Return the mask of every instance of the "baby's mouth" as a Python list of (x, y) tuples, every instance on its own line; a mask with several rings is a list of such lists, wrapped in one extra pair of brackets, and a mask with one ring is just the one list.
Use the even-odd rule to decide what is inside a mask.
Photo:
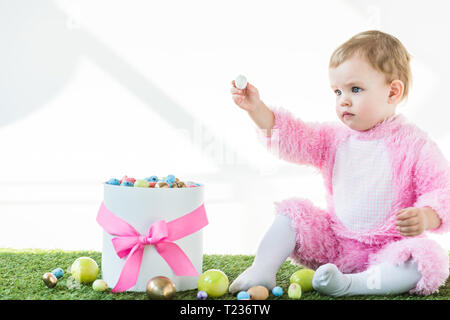
[(355, 115), (353, 114), (348, 112), (344, 112), (342, 115), (344, 119), (345, 118), (346, 119), (351, 117)]

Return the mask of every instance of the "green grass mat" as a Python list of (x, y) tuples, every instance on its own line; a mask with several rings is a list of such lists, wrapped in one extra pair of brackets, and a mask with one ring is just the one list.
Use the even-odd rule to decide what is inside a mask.
[[(108, 290), (104, 292), (95, 292), (90, 285), (76, 283), (67, 271), (75, 259), (81, 256), (88, 256), (96, 260), (101, 270), (101, 253), (93, 251), (70, 251), (29, 249), (25, 250), (7, 249), (0, 249), (0, 300), (24, 300), (28, 299), (37, 300), (73, 300), (130, 300), (141, 300), (146, 299), (145, 293), (128, 292), (118, 293), (112, 293)], [(203, 262), (203, 271), (210, 269), (219, 269), (226, 273), (231, 283), (238, 275), (252, 264), (254, 256), (240, 255), (204, 255)], [(341, 298), (334, 298), (322, 295), (315, 291), (304, 293), (301, 299), (310, 300), (374, 300), (450, 300), (450, 281), (440, 288), (439, 293), (423, 297), (406, 294), (394, 296), (357, 296)], [(277, 274), (277, 285), (281, 286), (285, 292), (282, 297), (275, 297), (271, 294), (268, 299), (288, 299), (286, 291), (289, 285), (289, 279), (292, 273), (301, 268), (287, 261), (282, 266)], [(62, 268), (65, 272), (64, 278), (59, 279), (57, 286), (51, 289), (47, 288), (42, 281), (42, 275), (53, 270), (58, 267)], [(185, 300), (196, 300), (197, 290), (189, 290), (176, 293), (174, 299)], [(235, 296), (228, 293), (216, 300), (236, 300)], [(101, 271), (97, 277), (101, 279)]]

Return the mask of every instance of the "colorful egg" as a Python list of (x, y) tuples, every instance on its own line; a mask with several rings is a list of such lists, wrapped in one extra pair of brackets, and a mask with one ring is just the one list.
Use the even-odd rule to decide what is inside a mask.
[(229, 280), (225, 273), (220, 270), (216, 269), (211, 269), (206, 271), (199, 276), (197, 280), (197, 284), (198, 290), (207, 292), (208, 296), (215, 298), (223, 295), (227, 292), (229, 284)]
[(92, 287), (94, 291), (102, 292), (108, 289), (108, 286), (106, 282), (102, 279), (98, 279), (93, 282)]
[(250, 299), (250, 294), (246, 291), (242, 291), (237, 294), (237, 300), (246, 300)]
[(122, 184), (124, 181), (128, 181), (134, 184), (136, 180), (137, 179), (131, 178), (133, 177), (124, 176), (121, 181)]
[(146, 294), (149, 299), (172, 299), (176, 291), (175, 286), (172, 281), (168, 278), (163, 276), (158, 276), (149, 280), (146, 286)]
[(158, 188), (169, 188), (169, 186), (167, 182), (158, 182), (158, 185), (157, 183)]
[(248, 290), (247, 291), (250, 295), (251, 300), (264, 300), (268, 298), (269, 294), (269, 292), (267, 288), (263, 286), (256, 286), (252, 287)]
[(58, 279), (62, 278), (64, 275), (64, 270), (63, 272), (62, 268), (57, 268), (55, 269), (51, 272), (57, 279)]
[(43, 281), (48, 288), (52, 288), (56, 286), (57, 282), (57, 278), (56, 277), (53, 273), (48, 272), (44, 274), (42, 278), (43, 280)]
[(176, 183), (178, 188), (182, 188), (186, 187), (185, 183), (181, 181), (179, 181)]
[(302, 289), (300, 285), (296, 283), (292, 283), (289, 287), (288, 290), (288, 295), (290, 299), (300, 299), (302, 295)]
[(279, 297), (283, 295), (283, 289), (281, 287), (277, 286), (272, 289), (272, 294), (277, 297)]
[(165, 180), (168, 182), (174, 183), (175, 181), (176, 183), (176, 179), (174, 175), (168, 175)]
[(138, 187), (147, 188), (149, 187), (149, 183), (148, 181), (139, 179), (140, 180), (136, 180), (134, 184), (134, 187)]
[(304, 268), (297, 271), (291, 275), (290, 279), (290, 283), (296, 283), (300, 285), (302, 289), (302, 292), (307, 292), (313, 290), (312, 282), (313, 276), (314, 278), (315, 271), (311, 269)]
[(109, 180), (105, 183), (107, 184), (114, 185), (120, 185), (121, 182), (117, 179), (113, 178)]
[(99, 269), (96, 261), (89, 257), (80, 257), (75, 260), (71, 267), (71, 274), (75, 280), (81, 283), (90, 283), (94, 281), (98, 275)]
[(147, 182), (149, 183), (149, 187), (151, 188), (155, 188), (156, 184), (156, 182)]
[(202, 300), (206, 300), (208, 296), (208, 294), (204, 291), (198, 291), (197, 295), (197, 299)]
[(125, 181), (121, 181), (123, 182), (119, 185), (123, 186), (132, 187), (135, 185), (131, 182), (126, 180)]
[(159, 180), (157, 176), (151, 176), (144, 179), (145, 180), (149, 182), (158, 182)]

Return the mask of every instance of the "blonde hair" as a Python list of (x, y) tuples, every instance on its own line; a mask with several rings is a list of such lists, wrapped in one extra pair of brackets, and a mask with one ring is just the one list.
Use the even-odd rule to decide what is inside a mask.
[(383, 32), (375, 30), (372, 30), (359, 33), (354, 36), (341, 45), (332, 53), (329, 64), (329, 68), (335, 68), (354, 55), (358, 54), (362, 57), (367, 59), (374, 69), (384, 74), (386, 78), (386, 83), (389, 84), (394, 80), (398, 79), (402, 81), (404, 85), (404, 92), (401, 100), (407, 98), (412, 81), (412, 76), (410, 66), (410, 62), (411, 56), (401, 42), (393, 36)]

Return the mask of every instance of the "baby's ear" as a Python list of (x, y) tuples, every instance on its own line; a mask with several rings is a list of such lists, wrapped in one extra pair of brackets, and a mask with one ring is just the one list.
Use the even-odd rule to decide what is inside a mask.
[(391, 103), (399, 103), (401, 100), (403, 96), (404, 90), (404, 85), (402, 81), (397, 79), (398, 80), (393, 80), (390, 85), (390, 89), (388, 98), (388, 102)]

